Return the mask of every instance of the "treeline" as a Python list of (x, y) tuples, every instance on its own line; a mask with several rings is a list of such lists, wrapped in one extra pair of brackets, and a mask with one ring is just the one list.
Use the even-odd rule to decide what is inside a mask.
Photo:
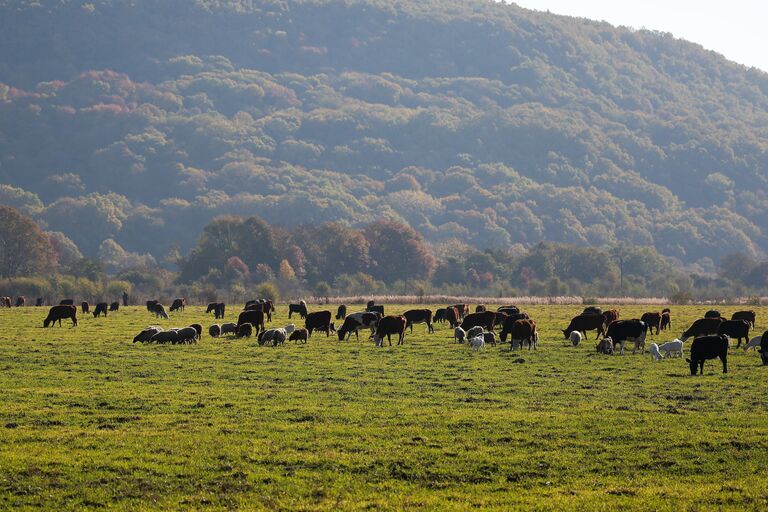
[(0, 78), (0, 202), (22, 209), (49, 231), (64, 233), (87, 258), (143, 259), (133, 264), (161, 264), (193, 249), (197, 235), (215, 216), (255, 216), (287, 228), (333, 222), (361, 229), (380, 218), (411, 226), (435, 247), (458, 240), (478, 249), (518, 254), (547, 241), (580, 247), (647, 246), (701, 273), (714, 272), (720, 259), (734, 251), (759, 260), (768, 250), (768, 174), (768, 77), (666, 34), (615, 28), (604, 24), (534, 12), (492, 1), (186, 1), (106, 0), (46, 3), (19, 0), (0, 4)]
[(364, 296), (375, 294), (510, 296), (520, 295), (597, 297), (602, 296), (667, 297), (679, 303), (694, 299), (735, 298), (748, 295), (765, 295), (768, 291), (768, 261), (759, 262), (742, 253), (727, 254), (716, 274), (690, 273), (650, 247), (628, 244), (597, 248), (545, 242), (526, 248), (482, 250), (457, 240), (432, 245), (410, 226), (386, 220), (375, 221), (359, 229), (332, 222), (288, 228), (270, 225), (259, 217), (219, 216), (204, 227), (194, 248), (186, 254), (178, 252), (165, 263), (177, 269), (169, 272), (153, 259), (125, 252), (114, 240), (101, 249), (99, 258), (84, 258), (75, 244), (60, 233), (42, 231), (33, 220), (12, 208), (0, 206), (0, 272), (0, 295), (23, 295), (48, 298), (71, 297), (117, 300), (125, 292), (134, 297), (186, 297), (204, 302), (227, 296), (242, 301), (255, 295), (273, 298)]

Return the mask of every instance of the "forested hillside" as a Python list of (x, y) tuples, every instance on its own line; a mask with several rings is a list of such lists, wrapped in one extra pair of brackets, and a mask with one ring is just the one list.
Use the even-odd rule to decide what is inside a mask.
[(755, 259), (768, 251), (768, 75), (731, 63), (718, 55), (665, 34), (614, 28), (610, 25), (540, 13), (483, 0), (307, 0), (303, 1), (199, 0), (112, 0), (37, 2), (26, 0), (0, 3), (0, 197), (0, 201), (34, 216), (46, 230), (65, 233), (85, 255), (95, 255), (105, 239), (112, 239), (124, 249), (163, 260), (170, 250), (190, 251), (203, 227), (219, 214), (258, 215), (271, 224), (287, 227), (334, 220), (359, 228), (379, 219), (404, 220), (435, 245), (456, 239), (480, 249), (505, 249), (550, 241), (606, 247), (621, 243), (655, 247), (664, 255), (708, 268), (726, 254), (740, 251)]

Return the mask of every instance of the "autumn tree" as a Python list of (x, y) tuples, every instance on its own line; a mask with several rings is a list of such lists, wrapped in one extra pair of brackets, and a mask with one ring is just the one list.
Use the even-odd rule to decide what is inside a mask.
[(370, 254), (375, 263), (371, 270), (373, 276), (388, 283), (398, 280), (415, 279), (426, 279), (430, 278), (436, 266), (436, 262), (430, 247), (424, 240), (422, 236), (409, 226), (394, 222), (381, 220), (369, 225), (364, 229), (363, 233), (370, 246)]
[(0, 276), (7, 278), (15, 276), (24, 276), (31, 275), (50, 268), (53, 257), (53, 251), (50, 241), (31, 218), (22, 214), (14, 208), (0, 205)]

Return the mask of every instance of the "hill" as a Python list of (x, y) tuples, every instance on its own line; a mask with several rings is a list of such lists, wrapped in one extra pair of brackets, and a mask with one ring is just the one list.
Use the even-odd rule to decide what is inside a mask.
[(707, 267), (734, 250), (759, 258), (768, 250), (765, 226), (768, 222), (768, 76), (664, 33), (637, 31), (485, 1), (335, 1), (96, 0), (88, 3), (9, 1), (0, 6), (0, 148), (0, 201), (32, 213), (47, 229), (66, 233), (87, 256), (109, 237), (129, 251), (150, 252), (159, 260), (175, 246), (186, 252), (210, 218), (223, 214), (257, 215), (283, 227), (336, 219), (357, 227), (383, 217), (407, 222), (435, 244), (456, 238), (475, 247), (504, 249), (546, 240), (600, 247), (621, 242), (653, 247), (666, 256)]

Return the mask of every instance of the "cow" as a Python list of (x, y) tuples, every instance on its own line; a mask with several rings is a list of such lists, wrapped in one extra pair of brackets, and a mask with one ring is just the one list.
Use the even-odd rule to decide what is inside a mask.
[(690, 371), (692, 376), (697, 375), (697, 369), (703, 375), (704, 364), (706, 360), (718, 358), (722, 361), (723, 369), (723, 374), (727, 373), (727, 356), (729, 345), (728, 337), (724, 335), (712, 335), (695, 338), (692, 343), (690, 350), (690, 358), (686, 359), (690, 366)]
[(738, 311), (732, 314), (731, 320), (745, 320), (750, 323), (752, 328), (755, 328), (756, 315), (755, 311), (751, 310), (747, 311)]
[(660, 330), (664, 330), (671, 329), (672, 324), (671, 323), (671, 313), (668, 311), (662, 312), (662, 313), (660, 325)]
[(299, 314), (301, 319), (306, 319), (308, 313), (306, 304), (303, 300), (296, 304), (288, 304), (289, 309), (288, 318), (290, 319), (294, 313)]
[(64, 299), (60, 301), (60, 305), (74, 305), (74, 299)]
[(435, 313), (433, 316), (433, 322), (436, 323), (444, 323), (446, 320), (446, 315), (447, 309), (445, 308), (440, 308), (435, 311)]
[(503, 325), (503, 324), (507, 317), (510, 315), (504, 312), (497, 311), (495, 314), (494, 325)]
[(719, 335), (725, 335), (738, 341), (737, 348), (741, 347), (742, 339), (744, 339), (747, 344), (749, 341), (749, 337), (750, 323), (746, 320), (724, 320), (719, 325), (717, 333)]
[(106, 302), (102, 302), (97, 304), (93, 312), (94, 319), (95, 318), (97, 318), (101, 316), (107, 317), (108, 306)]
[(760, 346), (758, 350), (761, 356), (761, 359), (764, 366), (768, 366), (768, 331), (765, 331), (762, 336)]
[(455, 307), (457, 311), (459, 320), (463, 321), (466, 316), (470, 313), (470, 309), (468, 304), (456, 304), (451, 307)]
[(150, 341), (154, 335), (164, 330), (162, 328), (153, 326), (154, 327), (147, 327), (134, 337), (133, 342), (134, 343), (138, 342), (145, 343)]
[(414, 310), (409, 310), (403, 313), (407, 321), (406, 328), (410, 327), (410, 332), (413, 333), (413, 324), (427, 323), (428, 333), (434, 333), (434, 329), (432, 323), (432, 311), (429, 309), (412, 309)]
[(252, 328), (256, 330), (255, 334), (265, 330), (264, 317), (264, 312), (256, 310), (247, 310), (240, 313), (237, 320), (238, 332), (241, 325), (246, 323), (251, 324)]
[(614, 321), (618, 320), (620, 315), (618, 310), (614, 309), (610, 310), (607, 310), (602, 313), (603, 321), (605, 328), (611, 324)]
[(487, 311), (487, 307), (483, 304), (478, 304), (477, 306), (476, 304), (475, 311), (476, 313), (480, 312), (484, 312)]
[(715, 310), (710, 310), (705, 313), (704, 318), (721, 318), (721, 315), (719, 311)]
[(453, 306), (449, 306), (451, 307), (446, 308), (446, 318), (451, 328), (459, 327), (460, 322), (458, 310)]
[(87, 301), (83, 301), (81, 304), (81, 310), (83, 315), (89, 314), (90, 312), (90, 306), (88, 302)]
[(659, 335), (662, 317), (661, 313), (655, 312), (645, 312), (641, 317), (641, 321), (645, 322), (649, 330), (650, 334), (653, 334), (653, 328), (657, 329), (656, 330), (656, 335)]
[(170, 312), (180, 311), (184, 311), (186, 304), (186, 299), (184, 298), (177, 298), (173, 300), (172, 304), (169, 309)]
[(301, 328), (303, 329), (298, 329), (293, 332), (288, 336), (290, 341), (300, 342), (306, 345), (308, 338), (308, 333), (307, 329)]
[(157, 300), (147, 300), (146, 303), (146, 307), (147, 311), (152, 312), (154, 312), (154, 308), (153, 310), (154, 305), (158, 304), (160, 302)]
[[(247, 302), (244, 309), (247, 310), (258, 310), (262, 311), (265, 315), (266, 321), (271, 322), (272, 320), (272, 314), (275, 310), (275, 307), (272, 301), (267, 299), (259, 299), (258, 301), (252, 300)], [(301, 302), (304, 306), (305, 316), (306, 314), (306, 305), (303, 300)], [(289, 312), (289, 318), (290, 316), (290, 310)]]
[(168, 320), (169, 318), (165, 310), (164, 306), (157, 301), (147, 301), (147, 308), (150, 312), (155, 314), (156, 318), (160, 317)]
[(467, 332), (471, 327), (480, 326), (489, 331), (493, 331), (495, 324), (495, 320), (496, 316), (494, 312), (490, 311), (478, 313), (471, 313), (466, 315), (463, 320), (461, 326)]
[(338, 306), (337, 311), (335, 318), (337, 320), (343, 320), (346, 318), (347, 314), (347, 309), (346, 305), (342, 304)]
[(377, 324), (381, 317), (377, 313), (369, 312), (357, 312), (346, 316), (342, 325), (338, 330), (337, 333), (339, 341), (343, 341), (351, 337), (351, 334), (354, 333), (359, 341), (359, 330), (363, 328), (367, 328), (371, 330), (371, 334), (373, 334)]
[(504, 313), (508, 315), (514, 315), (520, 313), (520, 309), (516, 306), (502, 306), (498, 308), (497, 307), (497, 312)]
[(11, 308), (12, 306), (12, 302), (10, 297), (6, 296), (0, 298), (1, 299), (1, 303), (0, 305), (3, 307)]
[(687, 330), (683, 332), (679, 338), (681, 341), (685, 341), (689, 338), (710, 335), (717, 335), (719, 327), (722, 322), (722, 318), (718, 317), (704, 318), (696, 320)]
[(366, 311), (367, 311), (375, 305), (375, 301), (373, 300), (369, 300), (366, 305)]
[(112, 302), (109, 307), (109, 311), (110, 311), (114, 312), (119, 310), (120, 306), (119, 302)]
[(590, 314), (582, 314), (573, 318), (570, 322), (567, 328), (562, 331), (565, 339), (569, 339), (570, 333), (573, 331), (578, 331), (582, 333), (587, 340), (587, 331), (596, 330), (597, 332), (596, 339), (605, 334), (604, 317), (600, 315)]
[(601, 315), (604, 313), (603, 312), (601, 308), (597, 306), (588, 306), (583, 310), (582, 314), (590, 314)]
[(500, 334), (500, 339), (501, 343), (505, 343), (508, 335), (512, 333), (512, 330), (515, 324), (519, 320), (530, 320), (529, 316), (525, 313), (521, 313), (523, 312), (513, 315), (507, 315), (502, 324), (502, 328)]
[(647, 336), (648, 327), (642, 320), (634, 319), (629, 320), (618, 320), (613, 322), (607, 327), (606, 338), (610, 338), (615, 345), (620, 345), (620, 354), (624, 355), (624, 346), (627, 341), (634, 341), (633, 355), (639, 347), (642, 355), (644, 353), (646, 336)]
[(382, 305), (372, 305), (374, 304), (367, 306), (366, 311), (366, 312), (370, 312), (377, 313), (383, 317), (384, 315), (384, 306)]
[(26, 300), (25, 296), (18, 296), (16, 302), (15, 306), (17, 307), (21, 307), (25, 306)]
[(213, 312), (215, 319), (223, 319), (224, 317), (226, 307), (224, 302), (219, 303), (213, 302), (208, 304), (206, 311), (206, 313)]
[(332, 314), (331, 311), (324, 310), (316, 312), (308, 313), (305, 318), (305, 327), (307, 330), (310, 337), (314, 330), (325, 332), (328, 338), (330, 335), (332, 323), (331, 325)]
[(405, 328), (407, 321), (404, 316), (390, 316), (382, 317), (377, 326), (374, 335), (374, 339), (376, 347), (382, 347), (384, 336), (386, 336), (391, 347), (391, 335), (396, 334), (399, 336), (397, 345), (402, 345), (404, 341)]
[(60, 305), (51, 307), (49, 310), (48, 316), (43, 320), (43, 326), (46, 328), (58, 321), (60, 327), (62, 319), (70, 319), (72, 322), (72, 327), (77, 327), (77, 308), (73, 305)]
[[(510, 350), (515, 350), (518, 346), (522, 349), (524, 345), (527, 341), (529, 349), (538, 347), (538, 335), (535, 322), (530, 319), (517, 319), (511, 326), (510, 332), (511, 334)], [(502, 343), (506, 338), (506, 333), (502, 330)]]

